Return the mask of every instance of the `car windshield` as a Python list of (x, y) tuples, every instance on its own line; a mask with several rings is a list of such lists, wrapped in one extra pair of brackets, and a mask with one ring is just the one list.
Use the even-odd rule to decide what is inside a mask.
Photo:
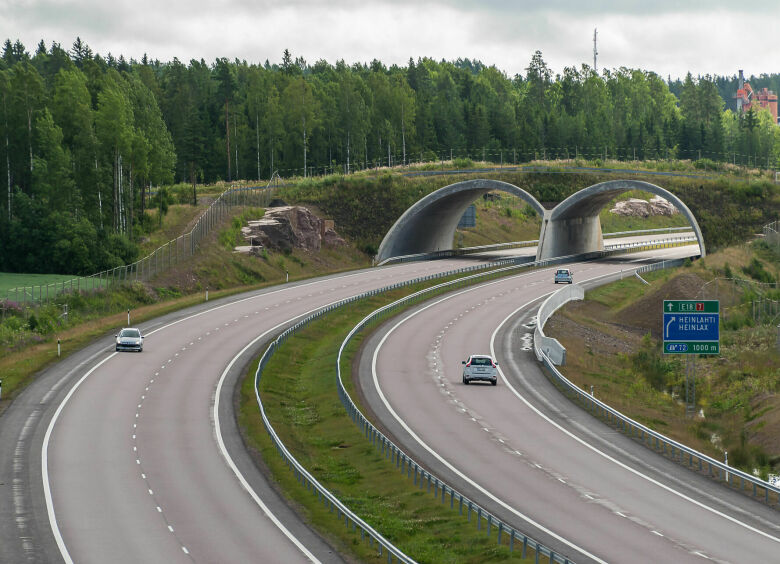
[(472, 365), (477, 366), (488, 366), (492, 365), (492, 362), (490, 358), (486, 357), (472, 357), (471, 362)]
[(557, 274), (564, 275), (568, 275), (569, 273), (569, 271), (567, 270), (559, 270), (558, 269)]
[(120, 337), (137, 338), (141, 337), (140, 336), (140, 331), (136, 329), (125, 329), (120, 332)]

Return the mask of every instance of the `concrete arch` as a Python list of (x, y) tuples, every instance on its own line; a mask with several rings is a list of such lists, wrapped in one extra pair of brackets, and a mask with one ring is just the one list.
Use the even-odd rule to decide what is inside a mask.
[(542, 230), (537, 258), (541, 259), (589, 252), (603, 249), (603, 239), (599, 213), (607, 203), (621, 193), (632, 190), (640, 190), (661, 196), (670, 202), (684, 215), (691, 225), (698, 240), (702, 258), (706, 254), (703, 235), (696, 219), (690, 210), (676, 195), (665, 189), (647, 182), (635, 180), (613, 180), (590, 186), (573, 194), (557, 205), (543, 221)]
[(483, 179), (473, 179), (449, 185), (435, 191), (419, 200), (401, 215), (385, 236), (378, 250), (377, 258), (378, 262), (392, 257), (451, 249), (456, 228), (461, 216), (473, 201), (484, 194), (496, 190), (503, 191), (520, 198), (529, 204), (543, 218), (546, 210), (539, 201), (526, 191), (514, 185), (497, 180)]

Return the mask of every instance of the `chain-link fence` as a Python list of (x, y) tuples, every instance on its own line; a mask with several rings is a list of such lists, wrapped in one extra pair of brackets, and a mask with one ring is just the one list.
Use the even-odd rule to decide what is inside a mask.
[(146, 281), (175, 266), (193, 255), (203, 239), (230, 213), (230, 209), (239, 206), (259, 206), (266, 207), (274, 196), (279, 185), (279, 175), (275, 173), (266, 186), (235, 187), (225, 190), (200, 216), (190, 231), (161, 246), (145, 257), (131, 264), (110, 269), (88, 276), (74, 278), (50, 284), (12, 288), (6, 292), (5, 301), (15, 303), (22, 306), (48, 303), (61, 293), (68, 292), (90, 292), (114, 287), (119, 284), (138, 281)]
[(780, 221), (775, 221), (763, 227), (763, 232), (765, 240), (768, 244), (775, 247), (780, 251)]
[(773, 324), (780, 318), (780, 302), (774, 298), (779, 286), (777, 282), (769, 283), (763, 283), (746, 279), (718, 277), (704, 284), (696, 295), (697, 299), (719, 300), (722, 323), (737, 326), (743, 325), (749, 319), (755, 324)]

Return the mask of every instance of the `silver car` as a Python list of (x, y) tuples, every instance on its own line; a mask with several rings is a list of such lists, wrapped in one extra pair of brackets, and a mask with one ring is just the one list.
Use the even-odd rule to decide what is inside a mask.
[(490, 382), (494, 387), (497, 383), (497, 364), (491, 356), (485, 355), (470, 355), (467, 360), (461, 361), (464, 366), (462, 378), (463, 384), (467, 385), (473, 381), (483, 381)]
[(116, 351), (134, 351), (143, 352), (143, 337), (139, 329), (135, 328), (124, 328), (116, 336)]

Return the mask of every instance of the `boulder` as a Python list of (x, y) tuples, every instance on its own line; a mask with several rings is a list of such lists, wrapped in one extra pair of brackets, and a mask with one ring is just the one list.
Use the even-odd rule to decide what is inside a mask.
[(250, 220), (242, 230), (242, 235), (249, 245), (236, 249), (237, 252), (249, 252), (259, 254), (251, 248), (264, 247), (285, 252), (297, 248), (309, 251), (319, 251), (323, 244), (332, 247), (345, 245), (347, 243), (335, 232), (333, 220), (324, 220), (318, 217), (305, 207), (297, 206), (283, 206), (267, 209), (263, 218), (256, 220)]
[(626, 200), (617, 202), (610, 212), (618, 215), (634, 217), (647, 217), (657, 215), (666, 215), (670, 216), (679, 213), (677, 209), (665, 199), (659, 196), (655, 196), (649, 201), (633, 198)]

